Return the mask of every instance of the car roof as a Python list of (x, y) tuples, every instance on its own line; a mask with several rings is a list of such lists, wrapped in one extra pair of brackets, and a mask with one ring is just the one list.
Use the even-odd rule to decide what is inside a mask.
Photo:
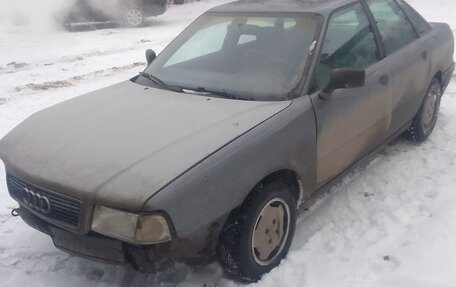
[(241, 0), (218, 6), (208, 11), (209, 12), (293, 12), (303, 13), (305, 12), (316, 13), (326, 16), (336, 9), (345, 5), (359, 1), (357, 0)]

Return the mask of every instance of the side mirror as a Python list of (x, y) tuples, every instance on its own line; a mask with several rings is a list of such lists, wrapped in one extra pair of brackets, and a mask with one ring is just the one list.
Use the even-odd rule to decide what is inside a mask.
[(146, 56), (147, 64), (149, 65), (154, 61), (156, 57), (156, 53), (151, 49), (147, 49), (145, 54)]
[(361, 87), (365, 85), (365, 70), (361, 69), (348, 69), (345, 68), (341, 69), (335, 69), (331, 72), (329, 82), (322, 90), (319, 94), (319, 98), (323, 100), (328, 100), (333, 92), (337, 89), (341, 89), (356, 88)]

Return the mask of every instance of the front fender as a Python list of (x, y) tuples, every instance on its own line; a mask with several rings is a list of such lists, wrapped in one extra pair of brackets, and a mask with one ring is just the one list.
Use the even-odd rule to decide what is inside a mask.
[(235, 208), (240, 206), (254, 186), (264, 178), (275, 171), (283, 169), (290, 169), (296, 172), (302, 180), (305, 193), (304, 198), (309, 196), (314, 186), (315, 180), (316, 130), (314, 113), (309, 96), (304, 96), (294, 100), (290, 106), (233, 141), (226, 146), (192, 168), (169, 184), (145, 203), (143, 211), (165, 210), (173, 223), (177, 238), (203, 237), (210, 232), (210, 226), (228, 214)]

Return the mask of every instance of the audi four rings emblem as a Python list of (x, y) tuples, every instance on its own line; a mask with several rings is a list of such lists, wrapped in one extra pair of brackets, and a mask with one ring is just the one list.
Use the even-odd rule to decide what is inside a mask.
[(51, 205), (49, 199), (45, 196), (41, 194), (37, 193), (30, 189), (26, 188), (24, 188), (25, 193), (24, 194), (24, 203), (30, 207), (45, 214), (49, 214), (51, 211)]

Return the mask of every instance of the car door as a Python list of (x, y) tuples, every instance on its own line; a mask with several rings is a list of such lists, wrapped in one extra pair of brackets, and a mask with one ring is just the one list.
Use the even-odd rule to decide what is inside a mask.
[[(330, 17), (318, 65), (316, 69), (314, 78), (315, 92), (311, 96), (317, 120), (317, 170), (316, 183), (318, 188), (339, 174), (382, 142), (385, 138), (390, 127), (392, 100), (391, 76), (387, 63), (380, 59), (375, 35), (363, 5), (358, 2), (334, 13)], [(318, 97), (319, 92), (328, 82), (331, 71), (337, 68), (358, 68), (366, 70), (366, 81), (364, 87), (353, 89), (344, 89), (336, 90), (328, 100), (323, 100)]]
[(368, 6), (376, 22), (387, 57), (386, 60), (390, 69), (392, 74), (393, 98), (393, 111), (392, 124), (389, 133), (391, 135), (407, 124), (414, 117), (418, 110), (430, 81), (429, 68), (429, 49), (432, 43), (427, 38), (419, 39), (417, 32), (422, 30), (426, 27), (414, 27), (402, 9), (395, 0), (366, 0)]

